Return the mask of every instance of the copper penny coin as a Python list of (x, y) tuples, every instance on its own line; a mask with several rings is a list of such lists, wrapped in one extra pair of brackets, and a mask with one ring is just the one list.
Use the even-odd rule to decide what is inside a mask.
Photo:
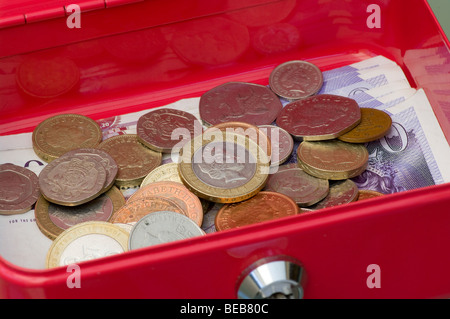
[(114, 213), (110, 220), (111, 223), (131, 224), (136, 222), (146, 215), (154, 212), (167, 210), (186, 215), (181, 206), (174, 201), (170, 199), (159, 196), (148, 196), (146, 197), (127, 202), (124, 206), (121, 207), (118, 211)]
[(141, 188), (128, 199), (129, 202), (151, 196), (161, 196), (169, 199), (177, 203), (183, 210), (187, 216), (197, 223), (198, 226), (201, 226), (203, 219), (203, 207), (198, 197), (191, 192), (183, 185), (176, 182), (163, 181), (151, 183)]
[(290, 103), (281, 111), (276, 121), (277, 125), (283, 128), (294, 136), (303, 138), (303, 140), (316, 141), (333, 139), (351, 130), (361, 122), (361, 114), (359, 106), (355, 100), (349, 98), (327, 94), (321, 94)]
[(125, 198), (118, 188), (113, 186), (110, 190), (89, 202), (84, 204), (72, 207), (58, 205), (48, 202), (42, 195), (37, 201), (35, 209), (36, 222), (41, 232), (49, 238), (53, 240), (65, 230), (79, 223), (90, 221), (109, 221), (113, 213), (125, 204)]
[(103, 141), (98, 147), (100, 149), (107, 152), (115, 161), (119, 168), (115, 183), (119, 187), (136, 187), (140, 185), (142, 181), (150, 172), (161, 164), (162, 158), (162, 154), (146, 147), (139, 142), (136, 134), (128, 134), (126, 135), (120, 135), (111, 137)]
[(26, 60), (19, 65), (16, 74), (16, 80), (19, 87), (27, 94), (39, 98), (53, 98), (65, 94), (73, 89), (79, 81), (80, 77), (80, 72), (78, 66), (70, 59), (63, 57), (44, 58), (34, 57)]
[(267, 183), (264, 189), (266, 191), (271, 191), (281, 193), (288, 196), (294, 200), (299, 206), (304, 207), (310, 206), (324, 199), (329, 194), (329, 180), (317, 178), (308, 174), (299, 168), (293, 168), (291, 169), (285, 169), (281, 170), (276, 173), (269, 176)]
[(30, 170), (10, 163), (0, 164), (0, 215), (8, 215), (24, 213), (32, 209), (33, 206), (36, 202), (40, 195), (38, 176)]
[(102, 131), (98, 123), (86, 116), (77, 114), (61, 114), (49, 118), (41, 122), (33, 131), (32, 136), (33, 149), (38, 156), (45, 161), (49, 162), (59, 157), (70, 150), (81, 148), (96, 148), (102, 140)]
[(384, 196), (385, 194), (376, 191), (370, 190), (359, 190), (358, 201), (359, 201), (376, 197)]
[(311, 210), (316, 210), (324, 208), (336, 206), (352, 202), (358, 200), (358, 188), (354, 182), (348, 179), (344, 180), (330, 182), (330, 189), (329, 193), (323, 200), (312, 206), (307, 208)]
[[(169, 153), (174, 149), (176, 151), (180, 149), (187, 142), (195, 136), (195, 125), (198, 120), (195, 116), (187, 112), (179, 110), (167, 108), (162, 108), (164, 109), (153, 110), (141, 116), (138, 120), (136, 129), (138, 140), (146, 146), (158, 152)], [(184, 135), (182, 136), (178, 134), (172, 135), (177, 130)]]
[(292, 154), (294, 145), (293, 137), (285, 130), (279, 127), (272, 125), (261, 125), (259, 127), (262, 132), (266, 134), (269, 139), (271, 143), (271, 165), (274, 166), (280, 165), (287, 161)]
[(227, 122), (243, 122), (255, 125), (260, 125), (271, 124), (277, 117), (282, 108), (281, 101), (268, 87), (256, 84), (240, 82), (229, 82), (211, 89), (202, 95), (200, 99), (199, 106), (200, 117), (205, 125), (209, 126)]
[(114, 184), (116, 177), (118, 173), (118, 166), (114, 159), (106, 152), (102, 150), (98, 149), (90, 148), (86, 148), (84, 149), (78, 149), (70, 151), (64, 154), (64, 156), (92, 156), (98, 158), (105, 169), (106, 173), (106, 179), (105, 184), (103, 188), (103, 192), (108, 191)]
[(171, 45), (175, 53), (187, 62), (198, 65), (209, 66), (230, 63), (241, 57), (248, 49), (250, 45), (250, 37), (247, 27), (239, 23), (220, 17), (207, 17), (193, 20), (181, 24), (176, 30), (171, 41)]
[(300, 144), (297, 150), (298, 165), (309, 174), (321, 178), (333, 180), (342, 180), (360, 175), (366, 169), (368, 162), (368, 150), (361, 144), (354, 144), (343, 142), (339, 140), (332, 140), (328, 141), (312, 142), (305, 141)]
[(383, 137), (388, 132), (391, 127), (392, 123), (392, 119), (388, 114), (383, 111), (375, 109), (369, 108), (361, 108), (361, 121), (358, 125), (348, 132), (338, 137), (340, 140), (351, 143), (365, 143), (377, 140)]
[(289, 197), (279, 193), (262, 191), (253, 197), (243, 202), (224, 205), (218, 212), (215, 219), (215, 224), (216, 230), (220, 231), (272, 220), (288, 216), (292, 216), (300, 213), (301, 211), (295, 202)]
[(271, 142), (266, 133), (262, 130), (261, 130), (256, 126), (248, 123), (240, 122), (226, 122), (217, 124), (206, 129), (204, 134), (206, 135), (210, 133), (215, 129), (218, 129), (224, 132), (234, 133), (246, 136), (253, 141), (259, 145), (262, 149), (266, 151), (267, 155), (270, 159), (272, 151)]
[(61, 205), (68, 206), (75, 206), (83, 204), (99, 196), (103, 191), (106, 180), (106, 171), (99, 157), (80, 155), (74, 155), (66, 156), (64, 155), (54, 160), (44, 167), (39, 176), (39, 185), (42, 195), (50, 202)]
[(296, 60), (294, 61), (289, 61), (281, 64), (274, 68), (269, 77), (269, 86), (272, 91), (279, 96), (291, 100), (296, 100), (305, 98), (316, 94), (321, 88), (323, 84), (323, 76), (321, 70), (315, 65), (309, 62)]

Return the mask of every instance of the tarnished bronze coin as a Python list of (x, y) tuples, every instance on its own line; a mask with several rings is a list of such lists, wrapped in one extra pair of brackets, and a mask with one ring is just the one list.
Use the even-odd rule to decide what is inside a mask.
[(322, 200), (328, 195), (329, 189), (329, 183), (327, 179), (318, 178), (308, 174), (299, 168), (294, 168), (290, 169), (283, 169), (274, 174), (271, 174), (264, 189), (266, 191), (271, 191), (281, 193), (293, 199), (299, 206), (304, 207), (310, 206)]
[(280, 165), (287, 161), (292, 154), (294, 145), (293, 137), (285, 130), (279, 127), (272, 125), (261, 125), (259, 127), (262, 132), (266, 134), (269, 139), (271, 143), (271, 165), (274, 166)]
[(349, 98), (327, 94), (321, 94), (290, 103), (283, 108), (278, 117), (276, 123), (291, 134), (304, 140), (315, 141), (333, 139), (351, 130), (361, 122), (361, 114), (359, 106), (355, 100)]
[(343, 142), (339, 140), (332, 140), (328, 141), (312, 142), (305, 141), (300, 144), (297, 150), (298, 165), (309, 174), (321, 178), (333, 180), (340, 180), (358, 176), (366, 169), (368, 162), (368, 150), (361, 144), (354, 144)]
[(113, 213), (125, 204), (125, 199), (119, 189), (113, 186), (109, 191), (89, 202), (78, 206), (72, 207), (58, 205), (48, 202), (42, 195), (38, 200), (36, 204), (35, 211), (36, 222), (41, 232), (49, 238), (53, 240), (65, 230), (79, 223), (90, 221), (109, 221)]
[(243, 122), (258, 126), (259, 125), (272, 124), (282, 109), (282, 105), (279, 99), (270, 89), (265, 86), (251, 83), (237, 82), (229, 82), (211, 89), (202, 95), (200, 99), (199, 106), (200, 117), (205, 125), (209, 126), (227, 122)]
[(266, 133), (262, 130), (261, 130), (256, 126), (248, 123), (240, 122), (223, 122), (225, 123), (220, 123), (212, 126), (205, 130), (204, 134), (207, 135), (212, 132), (212, 130), (216, 129), (220, 130), (224, 132), (229, 132), (239, 134), (246, 136), (259, 145), (265, 151), (269, 158), (271, 157), (271, 142)]
[(391, 117), (385, 112), (380, 110), (369, 108), (360, 108), (361, 114), (361, 121), (358, 125), (348, 132), (338, 137), (340, 140), (351, 143), (365, 143), (377, 140), (385, 136), (391, 127), (392, 123)]
[(99, 196), (103, 191), (106, 180), (106, 172), (101, 160), (101, 158), (88, 155), (73, 155), (67, 156), (63, 155), (46, 165), (39, 175), (39, 185), (41, 192), (45, 199), (53, 203), (66, 206), (75, 206), (83, 204)]
[(33, 148), (36, 154), (44, 161), (49, 162), (59, 157), (70, 150), (81, 148), (96, 148), (102, 140), (102, 132), (98, 123), (88, 117), (77, 114), (61, 114), (49, 118), (41, 122), (34, 130), (32, 134), (32, 138)]
[(371, 198), (378, 197), (386, 195), (384, 194), (376, 191), (370, 190), (359, 190), (358, 198), (357, 200), (359, 201)]
[(36, 202), (40, 195), (38, 176), (30, 170), (10, 163), (0, 164), (0, 215), (8, 215), (24, 213), (32, 209), (33, 206)]
[(305, 98), (316, 94), (321, 88), (323, 84), (323, 76), (321, 70), (315, 65), (306, 61), (296, 61), (289, 61), (281, 64), (274, 68), (269, 77), (269, 85), (272, 91), (281, 97), (291, 100), (296, 100)]
[(161, 181), (163, 182), (155, 182), (147, 185), (141, 188), (128, 199), (129, 202), (151, 196), (159, 196), (170, 199), (178, 204), (182, 208), (185, 215), (201, 226), (203, 219), (203, 210), (202, 205), (198, 197), (190, 191), (182, 184), (174, 182)]
[(80, 72), (78, 66), (70, 59), (64, 57), (42, 58), (34, 57), (27, 59), (21, 63), (17, 69), (16, 76), (16, 80), (18, 85), (23, 91), (31, 96), (39, 98), (53, 98), (66, 93), (73, 89), (79, 81), (80, 77)]
[(136, 134), (129, 134), (125, 135), (120, 135), (111, 137), (103, 141), (98, 147), (98, 148), (107, 152), (115, 161), (119, 168), (115, 183), (119, 187), (136, 187), (140, 185), (142, 181), (150, 172), (161, 164), (162, 154), (146, 147), (139, 142)]
[(63, 155), (66, 156), (90, 156), (97, 157), (100, 161), (104, 168), (106, 172), (106, 179), (104, 187), (102, 192), (107, 192), (114, 184), (115, 180), (118, 173), (118, 168), (117, 164), (113, 158), (106, 152), (102, 150), (98, 149), (90, 148), (86, 148), (82, 149), (76, 149), (68, 152)]
[(117, 211), (113, 215), (110, 220), (111, 223), (132, 224), (138, 221), (143, 217), (148, 214), (159, 211), (163, 211), (167, 210), (186, 215), (181, 206), (173, 200), (159, 196), (147, 196), (147, 197), (128, 202)]
[(225, 205), (218, 211), (215, 220), (215, 226), (216, 230), (221, 231), (267, 221), (289, 216), (293, 216), (302, 212), (295, 202), (288, 196), (275, 192), (270, 192), (262, 191), (253, 197), (242, 202)]
[(269, 166), (269, 159), (265, 151), (261, 149), (258, 145), (247, 137), (233, 133), (220, 132), (211, 139), (205, 139), (201, 136), (195, 138), (180, 151), (180, 162), (178, 167), (181, 179), (187, 188), (199, 197), (215, 202), (230, 203), (242, 201), (253, 196), (263, 188), (268, 178)]
[[(187, 142), (195, 136), (196, 131), (195, 126), (198, 121), (197, 125), (200, 129), (199, 134), (202, 134), (201, 125), (196, 117), (190, 113), (179, 110), (167, 108), (163, 108), (148, 112), (139, 118), (136, 126), (138, 140), (149, 148), (158, 152), (169, 153), (173, 150), (177, 151)], [(183, 133), (183, 135), (178, 134), (177, 129), (179, 133)]]
[(358, 200), (358, 188), (354, 182), (348, 179), (344, 180), (330, 182), (330, 189), (329, 193), (323, 200), (312, 206), (308, 207), (309, 210), (316, 210), (324, 208), (336, 206), (352, 202)]

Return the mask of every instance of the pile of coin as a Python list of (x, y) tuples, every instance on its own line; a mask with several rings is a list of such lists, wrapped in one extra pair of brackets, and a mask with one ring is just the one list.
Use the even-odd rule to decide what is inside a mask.
[[(240, 82), (229, 82), (210, 89), (200, 97), (199, 112), (202, 123), (199, 131), (195, 116), (187, 112), (166, 108), (149, 111), (138, 119), (135, 134), (116, 135), (103, 140), (102, 131), (97, 123), (86, 116), (75, 114), (63, 114), (51, 117), (37, 126), (33, 133), (33, 147), (37, 155), (48, 163), (34, 183), (41, 194), (25, 200), (23, 206), (10, 210), (16, 213), (28, 209), (35, 203), (36, 221), (42, 232), (54, 241), (47, 255), (47, 267), (54, 267), (158, 244), (205, 235), (202, 226), (205, 215), (214, 204), (221, 205), (214, 220), (216, 230), (220, 231), (250, 225), (377, 196), (382, 194), (359, 190), (351, 179), (366, 170), (369, 155), (363, 143), (378, 139), (386, 134), (392, 123), (390, 117), (382, 111), (360, 108), (353, 99), (327, 94), (318, 94), (323, 84), (323, 75), (318, 67), (306, 61), (289, 61), (274, 68), (269, 78), (269, 86)], [(1, 165), (0, 174), (21, 187), (28, 187), (22, 177), (25, 173), (13, 174), (11, 168)], [(162, 164), (163, 154), (174, 153), (180, 155), (177, 163)], [(122, 192), (131, 188), (137, 190), (126, 199)], [(295, 154), (298, 163), (283, 164)], [(283, 108), (281, 99), (290, 100)], [(0, 213), (4, 213), (1, 201), (4, 195), (0, 199)], [(295, 141), (299, 142), (298, 148), (294, 148)]]

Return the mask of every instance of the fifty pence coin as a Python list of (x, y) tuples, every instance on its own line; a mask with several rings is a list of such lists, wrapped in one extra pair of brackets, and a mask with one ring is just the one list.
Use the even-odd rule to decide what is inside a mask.
[(10, 163), (0, 164), (0, 215), (8, 215), (24, 213), (32, 209), (33, 206), (36, 202), (40, 195), (38, 176), (30, 170)]
[(201, 136), (195, 138), (181, 150), (180, 155), (179, 172), (183, 182), (188, 189), (198, 196), (213, 202), (229, 203), (242, 201), (255, 195), (264, 187), (268, 177), (269, 167), (269, 159), (265, 151), (261, 149), (258, 145), (247, 137), (238, 134), (221, 132), (211, 139), (205, 139)]
[(181, 240), (205, 235), (205, 233), (194, 221), (187, 217), (171, 211), (159, 211), (146, 215), (134, 225), (130, 233), (128, 245), (129, 249), (130, 250)]
[(309, 210), (316, 210), (324, 208), (336, 206), (356, 201), (358, 198), (358, 188), (354, 182), (348, 179), (344, 180), (330, 182), (330, 189), (329, 193), (323, 200), (312, 206), (308, 207)]
[(116, 211), (125, 204), (125, 199), (119, 189), (113, 186), (109, 191), (103, 194), (87, 203), (78, 206), (72, 207), (58, 205), (48, 202), (42, 195), (38, 200), (36, 204), (35, 211), (36, 222), (41, 232), (49, 238), (53, 240), (65, 230), (80, 223), (90, 221), (103, 221), (107, 222)]
[(264, 190), (281, 193), (291, 198), (301, 207), (305, 207), (310, 206), (324, 199), (329, 194), (329, 184), (328, 180), (315, 177), (308, 174), (299, 168), (293, 168), (291, 169), (283, 169), (274, 174), (270, 175)]
[[(141, 116), (138, 120), (136, 129), (138, 140), (146, 146), (158, 152), (169, 153), (173, 150), (177, 151), (187, 142), (195, 136), (195, 131), (196, 121), (200, 130), (199, 134), (202, 134), (201, 125), (195, 116), (187, 112), (179, 110), (167, 108), (160, 109), (151, 111)], [(189, 136), (172, 135), (177, 129), (189, 135)]]
[(53, 203), (66, 206), (75, 206), (83, 204), (99, 196), (103, 191), (106, 180), (106, 171), (99, 157), (80, 155), (73, 155), (67, 156), (63, 155), (45, 166), (39, 175), (39, 185), (41, 192), (45, 199)]
[(271, 166), (275, 166), (280, 165), (287, 161), (292, 154), (294, 145), (294, 141), (291, 135), (285, 130), (279, 127), (272, 125), (261, 125), (259, 127), (261, 131), (265, 133), (270, 141), (271, 145)]
[(49, 162), (59, 157), (70, 150), (81, 148), (96, 148), (102, 140), (102, 132), (98, 123), (86, 116), (77, 114), (61, 114), (49, 118), (41, 122), (34, 130), (32, 134), (32, 138), (33, 148), (36, 154), (44, 161)]
[(109, 256), (122, 253), (128, 250), (128, 243), (129, 233), (121, 227), (112, 224), (108, 222), (95, 221), (91, 221), (78, 224), (66, 230), (55, 239), (49, 249), (46, 261), (46, 267), (51, 268), (73, 264), (77, 264), (81, 262)]
[(279, 99), (270, 89), (265, 86), (251, 83), (237, 82), (229, 82), (211, 89), (202, 95), (200, 99), (199, 106), (200, 117), (205, 125), (208, 126), (226, 122), (243, 122), (254, 125), (260, 125), (271, 124), (277, 117), (282, 108), (282, 105)]
[(147, 196), (147, 197), (128, 202), (117, 211), (113, 215), (110, 220), (111, 223), (115, 223), (130, 224), (134, 223), (138, 221), (144, 216), (150, 213), (153, 213), (158, 211), (169, 210), (183, 215), (187, 214), (179, 204), (174, 201), (170, 199), (159, 196)]
[(315, 65), (306, 61), (296, 61), (289, 61), (281, 64), (274, 68), (269, 77), (269, 85), (271, 90), (279, 96), (291, 100), (296, 100), (305, 98), (314, 95), (322, 88), (323, 82), (323, 76), (321, 70)]
[(128, 202), (139, 199), (142, 199), (149, 196), (161, 196), (169, 199), (177, 203), (183, 210), (187, 214), (185, 215), (196, 222), (198, 226), (202, 226), (203, 216), (203, 211), (202, 204), (199, 198), (185, 187), (184, 185), (176, 182), (171, 182), (163, 181), (149, 184), (141, 188), (128, 199)]
[(351, 143), (365, 143), (377, 140), (383, 137), (390, 129), (392, 124), (392, 120), (390, 116), (385, 112), (380, 110), (369, 108), (361, 108), (361, 121), (358, 125), (348, 132), (338, 137), (340, 140)]
[(366, 148), (361, 144), (354, 144), (343, 142), (339, 140), (332, 140), (328, 141), (312, 142), (305, 141), (300, 144), (297, 150), (298, 165), (309, 174), (320, 178), (334, 180), (342, 180), (360, 175), (367, 167), (369, 154)]
[(349, 98), (327, 94), (321, 94), (301, 100), (289, 103), (280, 113), (276, 121), (277, 125), (284, 129), (294, 136), (301, 138), (305, 141), (316, 141), (333, 139), (351, 130), (361, 122), (361, 114), (359, 106), (355, 100)]
[(116, 177), (118, 173), (118, 167), (114, 159), (106, 152), (102, 150), (98, 149), (90, 148), (84, 149), (76, 149), (68, 152), (63, 155), (66, 156), (92, 156), (98, 158), (105, 169), (106, 173), (106, 180), (105, 184), (103, 188), (103, 192), (108, 191), (114, 184)]
[(276, 219), (299, 214), (301, 210), (291, 198), (285, 195), (275, 192), (262, 191), (253, 197), (243, 202), (224, 205), (218, 212), (215, 219), (215, 227), (217, 231), (221, 231)]
[(146, 147), (139, 142), (136, 134), (125, 134), (111, 137), (103, 141), (98, 147), (98, 148), (107, 152), (116, 162), (119, 168), (115, 183), (119, 187), (136, 187), (140, 185), (142, 181), (150, 172), (161, 164), (162, 158), (162, 154)]

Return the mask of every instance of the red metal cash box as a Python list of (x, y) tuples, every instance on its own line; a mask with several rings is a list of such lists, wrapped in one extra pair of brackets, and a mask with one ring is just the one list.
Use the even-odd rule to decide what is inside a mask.
[[(404, 57), (407, 50), (431, 48), (448, 52), (448, 43), (425, 0), (366, 0), (362, 1), (292, 0), (242, 0), (214, 1), (154, 0), (138, 1), (116, 0), (62, 1), (46, 0), (37, 4), (32, 1), (0, 1), (0, 135), (6, 135), (32, 131), (39, 122), (51, 115), (70, 112), (83, 114), (98, 119), (164, 105), (188, 97), (197, 97), (209, 89), (227, 81), (244, 81), (267, 85), (270, 72), (279, 63), (296, 59), (311, 61), (324, 71), (359, 61), (377, 55), (382, 55), (397, 62), (403, 69), (413, 87), (420, 87), (413, 70), (405, 65)], [(450, 294), (450, 213), (450, 185), (443, 184), (350, 204), (234, 230), (219, 232), (202, 237), (128, 252), (123, 254), (82, 263), (81, 289), (68, 289), (66, 282), (69, 274), (64, 267), (47, 270), (33, 270), (19, 267), (0, 257), (0, 298), (236, 298), (238, 279), (245, 270), (258, 260), (283, 256), (297, 260), (303, 265), (306, 276), (303, 286), (305, 298), (448, 298)], [(75, 88), (58, 96), (31, 97), (20, 92), (15, 85), (15, 79), (7, 76), (9, 70), (25, 59), (35, 57), (68, 57), (78, 65), (80, 80)], [(269, 27), (278, 23), (288, 23), (299, 31), (300, 39), (294, 43), (276, 37)], [(429, 97), (445, 135), (450, 136), (449, 119), (438, 100)], [(371, 264), (380, 266), (380, 288), (367, 287)], [(268, 47), (258, 47), (255, 38), (263, 28), (272, 39)], [(78, 29), (70, 7), (72, 3), (79, 5), (81, 12)], [(380, 28), (370, 24), (370, 16), (378, 10), (381, 21)], [(188, 30), (196, 30), (198, 36), (189, 36)], [(431, 80), (426, 92), (435, 89)], [(448, 59), (442, 66), (450, 67)]]

